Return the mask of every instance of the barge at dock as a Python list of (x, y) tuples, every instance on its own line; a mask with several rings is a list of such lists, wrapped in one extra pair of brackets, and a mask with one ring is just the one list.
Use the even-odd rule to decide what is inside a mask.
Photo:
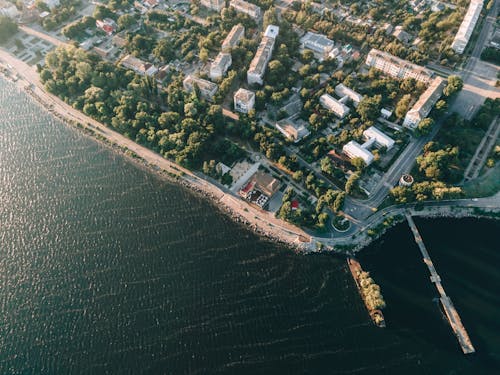
[[(360, 277), (363, 272), (363, 270), (359, 262), (352, 258), (348, 257), (347, 262), (349, 269), (356, 284), (357, 288), (372, 321), (375, 325), (382, 328), (386, 327), (385, 319), (383, 314), (381, 310), (377, 308), (373, 308), (368, 302), (364, 292), (363, 291), (364, 287), (361, 283)], [(374, 286), (379, 289), (378, 285), (373, 283)], [(382, 298), (381, 293), (379, 298)]]

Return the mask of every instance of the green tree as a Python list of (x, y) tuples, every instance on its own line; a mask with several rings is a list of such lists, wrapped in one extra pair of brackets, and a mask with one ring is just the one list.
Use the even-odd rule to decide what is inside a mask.
[(136, 23), (136, 21), (134, 17), (132, 15), (128, 14), (123, 14), (125, 15), (122, 15), (118, 18), (117, 23), (119, 27), (121, 30), (126, 29), (130, 27)]
[(303, 172), (301, 170), (297, 170), (299, 171), (294, 172), (292, 176), (293, 179), (298, 182), (302, 181), (303, 177)]
[(417, 133), (420, 135), (426, 135), (430, 133), (434, 124), (434, 120), (430, 118), (425, 118), (418, 123), (417, 128)]
[(17, 24), (12, 21), (9, 17), (4, 16), (0, 16), (0, 43), (3, 44), (5, 43), (16, 33), (18, 29)]
[(405, 94), (399, 101), (396, 106), (395, 113), (398, 118), (403, 118), (406, 114), (408, 112), (412, 97), (410, 94)]
[(325, 156), (320, 162), (320, 167), (322, 172), (329, 175), (332, 175), (334, 170), (333, 165), (329, 157)]
[(450, 75), (448, 78), (448, 82), (446, 86), (443, 91), (443, 94), (448, 97), (451, 96), (462, 89), (463, 87), (463, 82), (462, 78), (456, 75)]
[(335, 213), (336, 213), (342, 210), (343, 208), (344, 203), (346, 195), (346, 193), (344, 192), (340, 192), (336, 197), (332, 208)]
[(370, 97), (364, 97), (360, 102), (356, 110), (361, 117), (362, 121), (372, 121), (379, 117), (380, 111), (380, 106), (382, 98), (381, 95), (377, 95)]
[(351, 194), (354, 189), (355, 189), (360, 178), (361, 174), (360, 172), (354, 172), (356, 173), (352, 173), (350, 177), (348, 179), (345, 185), (345, 191), (347, 194)]
[(366, 164), (363, 159), (359, 157), (355, 157), (350, 160), (351, 164), (359, 171), (363, 170), (366, 166)]

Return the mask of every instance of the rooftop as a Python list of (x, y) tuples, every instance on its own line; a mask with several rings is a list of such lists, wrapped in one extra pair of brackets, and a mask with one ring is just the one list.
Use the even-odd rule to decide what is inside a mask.
[(382, 59), (398, 66), (401, 68), (405, 68), (413, 71), (418, 72), (429, 77), (432, 77), (433, 73), (428, 69), (416, 64), (414, 64), (408, 61), (395, 56), (386, 52), (381, 51), (376, 49), (372, 49), (369, 53), (367, 60), (371, 57), (372, 58)]
[(235, 93), (234, 96), (234, 100), (238, 100), (240, 101), (247, 102), (251, 100), (255, 95), (254, 92), (251, 91), (243, 88), (239, 88)]

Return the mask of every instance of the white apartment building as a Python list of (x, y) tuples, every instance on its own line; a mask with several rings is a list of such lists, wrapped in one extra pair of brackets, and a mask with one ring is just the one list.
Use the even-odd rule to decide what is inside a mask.
[(413, 130), (417, 126), (420, 121), (427, 117), (430, 112), (435, 104), (441, 96), (445, 85), (445, 81), (440, 77), (436, 77), (432, 82), (425, 92), (421, 95), (417, 101), (413, 106), (407, 113), (403, 122), (403, 126)]
[(239, 44), (240, 40), (244, 37), (245, 29), (243, 25), (239, 24), (234, 26), (226, 37), (222, 44), (222, 51), (227, 51), (233, 48)]
[(231, 0), (229, 4), (230, 7), (232, 7), (238, 12), (246, 14), (255, 19), (259, 19), (261, 16), (261, 8), (258, 6), (254, 4), (247, 2), (243, 0)]
[(388, 150), (390, 150), (394, 145), (394, 140), (381, 131), (375, 127), (372, 126), (365, 130), (363, 133), (364, 138), (367, 140), (373, 139), (376, 146), (379, 147), (384, 147)]
[(209, 9), (216, 10), (214, 11), (220, 12), (225, 6), (225, 0), (200, 0), (200, 4), (205, 7)]
[(347, 96), (353, 103), (354, 107), (357, 107), (361, 100), (362, 100), (363, 96), (355, 91), (340, 83), (335, 88), (335, 92), (339, 97), (343, 97)]
[(334, 47), (334, 42), (323, 35), (311, 32), (307, 32), (300, 40), (302, 49), (308, 49), (312, 51), (317, 59), (321, 61), (329, 57)]
[(367, 166), (373, 162), (374, 158), (373, 154), (368, 150), (355, 141), (351, 141), (344, 145), (342, 149), (344, 153), (351, 159), (356, 158), (361, 158)]
[(472, 34), (478, 19), (483, 6), (484, 0), (471, 0), (469, 7), (467, 11), (456, 35), (453, 42), (452, 41), (451, 47), (456, 53), (461, 54), (463, 53), (467, 45)]
[(254, 108), (255, 104), (255, 96), (254, 92), (241, 88), (235, 92), (234, 97), (234, 106), (236, 111), (247, 114)]
[(247, 81), (249, 85), (256, 84), (263, 85), (263, 79), (267, 66), (267, 65), (271, 58), (276, 38), (279, 32), (279, 27), (273, 25), (269, 25), (266, 30), (253, 59), (250, 64), (249, 69), (247, 72)]
[(323, 94), (320, 98), (319, 100), (321, 105), (325, 108), (332, 112), (338, 117), (342, 119), (343, 118), (348, 114), (350, 110), (346, 105), (330, 96), (329, 94)]
[(209, 72), (210, 79), (215, 80), (219, 80), (223, 78), (228, 70), (232, 63), (232, 58), (230, 53), (220, 52), (212, 63), (210, 69), (210, 74)]
[(191, 92), (194, 88), (195, 84), (199, 89), (201, 94), (204, 98), (208, 100), (212, 100), (218, 89), (218, 85), (209, 81), (191, 75), (187, 75), (183, 82), (183, 87), (187, 92)]
[(382, 51), (373, 48), (369, 53), (366, 59), (366, 65), (373, 67), (391, 76), (399, 79), (412, 78), (421, 82), (428, 83), (432, 80), (433, 74), (430, 70)]

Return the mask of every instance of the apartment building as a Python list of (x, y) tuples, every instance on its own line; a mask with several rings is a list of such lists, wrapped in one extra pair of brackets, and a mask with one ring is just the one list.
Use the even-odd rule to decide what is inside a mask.
[(255, 104), (255, 95), (253, 91), (247, 90), (243, 88), (239, 88), (235, 93), (233, 98), (234, 100), (234, 106), (236, 111), (238, 112), (247, 114), (254, 108)]
[(472, 34), (479, 17), (481, 11), (483, 7), (484, 0), (471, 0), (468, 9), (453, 41), (451, 47), (456, 53), (461, 54), (463, 53), (467, 45)]
[(233, 8), (238, 12), (246, 14), (255, 19), (259, 19), (260, 18), (262, 13), (260, 7), (254, 4), (247, 2), (243, 0), (231, 0), (229, 4), (229, 6)]
[(213, 10), (219, 12), (225, 7), (225, 0), (200, 0), (200, 4), (205, 7)]
[(279, 31), (279, 27), (274, 25), (269, 25), (266, 30), (253, 59), (250, 64), (249, 69), (247, 72), (247, 81), (249, 85), (256, 84), (263, 85), (263, 79), (268, 63), (271, 59), (276, 37), (278, 36)]
[(369, 53), (366, 59), (366, 65), (373, 67), (395, 78), (402, 79), (409, 78), (413, 78), (418, 81), (428, 83), (432, 80), (433, 72), (421, 66), (412, 63), (406, 60), (397, 57), (385, 52), (373, 48)]
[(232, 58), (230, 53), (220, 52), (212, 63), (210, 69), (210, 74), (209, 72), (210, 79), (215, 80), (221, 80), (225, 75), (232, 63)]
[(323, 94), (320, 98), (319, 100), (321, 105), (325, 108), (332, 112), (338, 117), (342, 119), (343, 118), (349, 113), (350, 109), (341, 101), (335, 99), (331, 96), (328, 94)]
[(234, 26), (226, 37), (222, 44), (222, 51), (228, 51), (233, 48), (237, 46), (242, 38), (244, 37), (245, 29), (243, 25), (239, 24)]
[(202, 96), (203, 97), (208, 100), (212, 100), (218, 89), (218, 85), (209, 81), (191, 75), (187, 75), (183, 82), (183, 86), (186, 91), (190, 92), (194, 89), (195, 85), (198, 87)]
[(435, 104), (441, 96), (445, 85), (445, 81), (440, 77), (436, 77), (432, 82), (425, 92), (421, 95), (417, 101), (413, 106), (407, 113), (403, 122), (403, 126), (413, 130), (417, 126), (420, 121), (427, 117), (430, 112)]

